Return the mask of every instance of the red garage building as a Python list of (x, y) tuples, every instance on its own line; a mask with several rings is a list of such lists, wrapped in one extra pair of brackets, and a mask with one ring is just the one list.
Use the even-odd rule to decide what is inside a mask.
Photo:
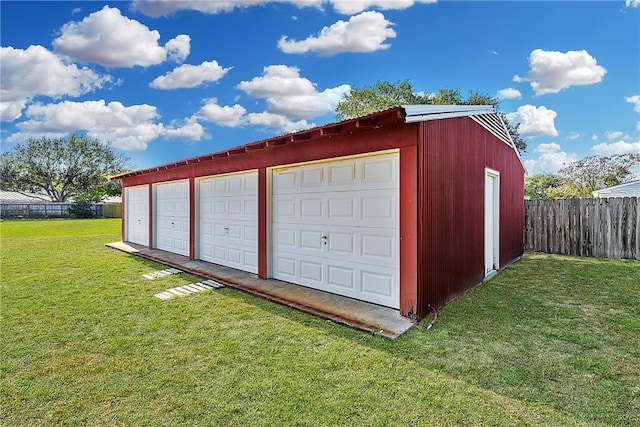
[(492, 106), (454, 106), (410, 105), (261, 141), (157, 167), (130, 172), (113, 178), (123, 180), (123, 241), (257, 274), (260, 279), (275, 279), (397, 309), (401, 315), (420, 319), (430, 312), (430, 307), (439, 308), (523, 255), (523, 198), (524, 167), (503, 122)]

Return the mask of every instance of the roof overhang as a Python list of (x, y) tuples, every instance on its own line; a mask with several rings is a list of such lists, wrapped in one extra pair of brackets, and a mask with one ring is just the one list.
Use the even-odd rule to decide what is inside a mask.
[(403, 105), (402, 107), (406, 113), (405, 122), (410, 123), (432, 120), (468, 116), (482, 114), (496, 113), (496, 108), (492, 105)]
[(469, 117), (478, 123), (502, 141), (514, 149), (519, 159), (519, 155), (504, 123), (493, 105), (404, 105), (368, 115), (301, 131), (254, 142), (244, 145), (200, 156), (158, 166), (124, 173), (111, 177), (112, 181), (170, 169), (201, 162), (232, 157), (249, 153), (321, 138), (351, 133), (361, 130), (379, 128), (385, 126), (406, 123), (415, 123), (433, 120), (461, 117)]

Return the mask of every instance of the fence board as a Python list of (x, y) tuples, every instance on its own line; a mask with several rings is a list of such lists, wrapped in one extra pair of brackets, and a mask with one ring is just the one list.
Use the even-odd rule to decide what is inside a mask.
[(640, 198), (571, 199), (549, 200), (525, 200), (525, 226), (524, 233), (526, 251), (582, 256), (590, 256), (603, 258), (632, 259), (640, 260)]

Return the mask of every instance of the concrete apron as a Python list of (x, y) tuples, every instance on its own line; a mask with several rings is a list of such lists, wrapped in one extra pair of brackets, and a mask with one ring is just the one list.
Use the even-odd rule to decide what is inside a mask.
[(230, 287), (250, 293), (350, 327), (389, 338), (394, 340), (416, 324), (414, 320), (400, 315), (398, 310), (377, 305), (273, 279), (260, 279), (257, 275), (204, 261), (194, 261), (184, 256), (135, 244), (122, 242), (114, 242), (106, 245), (107, 247), (167, 265), (203, 277), (216, 280)]

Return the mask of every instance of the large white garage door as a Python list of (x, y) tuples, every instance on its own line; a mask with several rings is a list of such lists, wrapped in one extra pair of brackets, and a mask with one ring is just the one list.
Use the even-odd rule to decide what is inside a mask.
[(278, 168), (272, 170), (273, 202), (273, 229), (272, 276), (278, 279), (394, 308), (399, 308), (399, 155), (395, 152)]
[(210, 177), (199, 180), (199, 241), (199, 259), (254, 273), (258, 273), (257, 208), (257, 171)]
[(149, 186), (144, 186), (125, 188), (125, 204), (126, 208), (125, 227), (125, 241), (147, 246), (149, 245)]
[(190, 218), (189, 185), (188, 181), (172, 182), (159, 184), (155, 185), (156, 197), (156, 248), (183, 255), (188, 256), (190, 251), (189, 229)]

